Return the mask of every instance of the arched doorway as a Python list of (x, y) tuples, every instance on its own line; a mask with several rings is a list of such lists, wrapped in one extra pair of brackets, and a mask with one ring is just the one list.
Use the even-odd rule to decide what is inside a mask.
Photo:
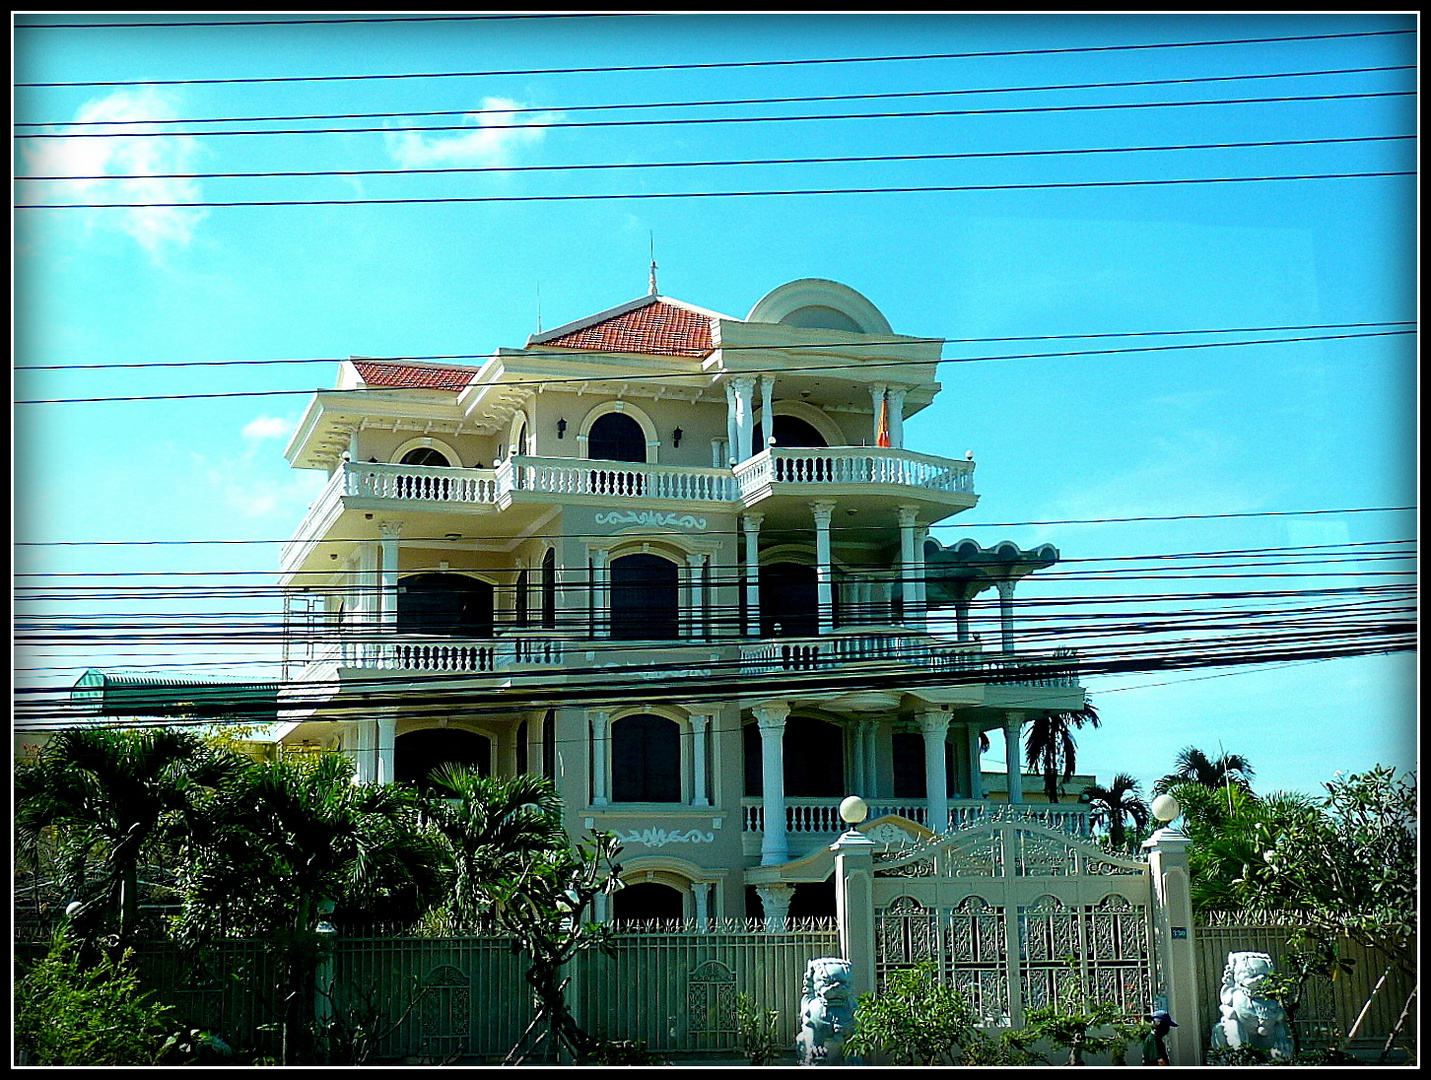
[(402, 458), (399, 464), (407, 466), (434, 467), (450, 467), (450, 463), (446, 456), (439, 451), (429, 447), (419, 447), (408, 451)]
[(448, 763), (463, 765), (484, 776), (491, 776), (492, 743), (487, 736), (461, 729), (447, 728), (427, 728), (397, 736), (394, 745), (394, 766), (395, 780), (422, 788), (429, 786), (429, 776), (433, 769)]
[(613, 922), (641, 922), (657, 920), (678, 921), (685, 919), (684, 896), (679, 890), (660, 882), (640, 882), (626, 885), (613, 895)]
[(400, 633), (426, 634), (490, 638), (494, 629), (494, 590), (490, 583), (460, 574), (442, 573), (425, 573), (402, 577), (399, 582), (397, 601), (397, 628)]
[[(825, 448), (828, 444), (823, 435), (810, 423), (798, 417), (778, 413), (773, 420), (773, 432), (777, 447), (786, 448)], [(766, 448), (766, 441), (762, 423), (756, 423), (754, 431), (756, 453)]]
[(777, 562), (759, 567), (759, 594), (762, 637), (816, 636), (819, 632), (817, 575), (815, 566), (788, 562)]
[[(837, 725), (811, 717), (791, 716), (786, 719), (782, 744), (784, 793), (787, 797), (840, 798), (846, 795), (843, 760), (843, 730)], [(763, 766), (759, 724), (751, 723), (742, 727), (745, 797), (760, 797), (763, 793)]]
[(612, 638), (622, 640), (669, 639), (679, 637), (680, 592), (678, 567), (672, 562), (657, 555), (640, 553), (620, 557), (610, 562), (610, 633)]
[(608, 412), (597, 418), (589, 430), (587, 437), (587, 454), (590, 459), (632, 462), (643, 462), (647, 461), (645, 432), (634, 418), (619, 412)]
[(678, 803), (682, 802), (680, 728), (673, 720), (650, 714), (638, 714), (620, 718), (611, 725), (611, 789), (613, 802), (645, 802)]

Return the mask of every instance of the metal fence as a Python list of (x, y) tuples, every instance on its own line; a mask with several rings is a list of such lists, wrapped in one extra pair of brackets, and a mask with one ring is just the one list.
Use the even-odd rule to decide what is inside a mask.
[[(1370, 1000), (1357, 1035), (1347, 1048), (1360, 1058), (1376, 1058), (1396, 1024), (1413, 986), (1405, 975), (1393, 970), (1388, 975), (1386, 958), (1345, 937), (1338, 944), (1339, 953), (1355, 961), (1351, 972), (1336, 978), (1315, 977), (1309, 982), (1307, 997), (1295, 1020), (1300, 1043), (1305, 1050), (1335, 1045), (1353, 1029), (1362, 1010)], [(1296, 913), (1272, 913), (1262, 916), (1208, 914), (1200, 917), (1201, 924), (1196, 929), (1201, 1005), (1198, 1021), (1201, 1033), (1207, 1038), (1220, 1016), (1219, 997), (1228, 952), (1257, 951), (1268, 953), (1279, 970), (1299, 925)], [(1415, 1046), (1416, 1020), (1414, 1009), (1403, 1027), (1398, 1042)], [(1404, 1060), (1404, 1054), (1397, 1052), (1389, 1060)]]

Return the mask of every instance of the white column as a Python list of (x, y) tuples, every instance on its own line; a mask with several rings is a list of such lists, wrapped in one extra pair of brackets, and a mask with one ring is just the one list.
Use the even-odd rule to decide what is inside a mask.
[(684, 637), (693, 638), (701, 638), (704, 634), (704, 596), (702, 572), (707, 556), (699, 553), (686, 555), (686, 565), (683, 569), (684, 585), (684, 616), (678, 624)]
[(917, 587), (915, 583), (917, 507), (905, 505), (897, 508), (900, 531), (900, 574), (902, 605), (902, 623), (907, 627), (918, 626), (918, 606)]
[(1013, 637), (1013, 606), (1014, 584), (1013, 580), (1001, 580), (997, 582), (1000, 605), (1002, 643), (1002, 652), (1009, 653), (1014, 652)]
[(710, 801), (707, 795), (706, 781), (707, 735), (712, 718), (712, 714), (696, 712), (689, 716), (692, 732), (692, 790), (693, 794), (691, 806), (709, 806)]
[(829, 633), (833, 627), (832, 559), (830, 531), (831, 517), (836, 504), (832, 502), (819, 502), (811, 504), (816, 528), (816, 539), (818, 631), (821, 635)]
[(915, 615), (918, 628), (927, 631), (928, 615), (926, 585), (925, 544), (928, 534), (928, 526), (918, 526), (914, 533), (914, 559), (913, 568), (915, 591)]
[(921, 733), (924, 741), (927, 809), (927, 827), (938, 834), (949, 829), (949, 815), (945, 748), (950, 718), (948, 713), (940, 711), (923, 713), (919, 719)]
[(852, 826), (829, 848), (835, 855), (836, 916), (839, 929), (841, 955), (850, 963), (851, 989), (854, 998), (873, 993), (876, 988), (875, 968), (876, 960), (876, 921), (873, 900), (873, 855), (876, 845)]
[(1008, 802), (1013, 803), (1023, 803), (1021, 762), (1022, 756), (1020, 735), (1024, 716), (1019, 711), (1007, 714), (1004, 728), (1006, 748), (1006, 764), (1008, 780)]
[(695, 911), (695, 917), (698, 929), (703, 931), (708, 929), (710, 914), (710, 900), (713, 887), (713, 883), (703, 882), (692, 882), (692, 889)]
[(602, 710), (587, 710), (591, 733), (592, 790), (591, 805), (607, 805), (609, 801), (607, 792), (609, 713)]
[(773, 435), (773, 423), (774, 419), (773, 406), (773, 397), (774, 377), (769, 375), (763, 375), (759, 378), (763, 404), (763, 427), (764, 445), (754, 448), (756, 453), (766, 450)]
[(756, 889), (763, 906), (766, 932), (783, 932), (786, 928), (789, 907), (793, 896), (793, 886), (783, 883), (775, 883), (767, 885), (757, 885)]
[(969, 619), (969, 601), (965, 599), (955, 599), (957, 641), (966, 642), (970, 640)]
[(982, 733), (977, 725), (971, 723), (968, 727), (969, 767), (969, 798), (977, 800), (984, 799), (980, 742)]
[(609, 583), (608, 550), (598, 548), (591, 552), (592, 565), (591, 586), (591, 606), (593, 622), (593, 637), (604, 638), (610, 636), (610, 592)]
[(872, 403), (872, 422), (870, 442), (870, 446), (877, 446), (879, 433), (881, 411), (885, 398), (887, 387), (883, 384), (868, 386)]
[[(739, 462), (737, 454), (737, 414), (736, 391), (733, 382), (727, 382), (725, 387), (727, 399), (727, 430), (726, 451), (728, 459)], [(725, 466), (727, 462), (721, 462), (721, 466)]]
[(889, 434), (892, 448), (903, 448), (903, 430), (902, 426), (904, 401), (907, 392), (907, 388), (897, 388), (891, 387), (888, 391), (889, 413)]
[(391, 715), (378, 717), (376, 724), (376, 761), (377, 767), (375, 781), (379, 784), (392, 784), (395, 778), (395, 747), (396, 717)]
[(763, 514), (743, 514), (743, 522), (745, 533), (745, 550), (747, 626), (746, 633), (752, 637), (760, 637), (759, 568), (759, 558), (758, 541), (760, 527), (763, 521)]
[(786, 811), (783, 781), (783, 733), (790, 706), (782, 702), (771, 702), (751, 709), (758, 722), (761, 740), (762, 774), (762, 802), (764, 813), (764, 827), (761, 851), (761, 865), (775, 865), (788, 861), (788, 842), (786, 830)]
[(735, 409), (737, 452), (737, 460), (742, 462), (749, 459), (753, 453), (753, 393), (756, 381), (755, 376), (743, 376), (734, 379), (735, 395)]
[(395, 630), (397, 621), (397, 601), (400, 537), (402, 526), (401, 521), (384, 521), (379, 523), (381, 565), (381, 586), (379, 596), (379, 622), (387, 631)]

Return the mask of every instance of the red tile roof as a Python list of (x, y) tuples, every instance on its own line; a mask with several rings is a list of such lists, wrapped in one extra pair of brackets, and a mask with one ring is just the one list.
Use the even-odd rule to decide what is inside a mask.
[(649, 304), (557, 337), (542, 341), (540, 345), (608, 352), (704, 357), (712, 351), (711, 317), (656, 298)]
[(466, 387), (478, 369), (472, 368), (375, 361), (353, 360), (353, 364), (366, 386), (370, 388), (417, 388), (458, 391)]

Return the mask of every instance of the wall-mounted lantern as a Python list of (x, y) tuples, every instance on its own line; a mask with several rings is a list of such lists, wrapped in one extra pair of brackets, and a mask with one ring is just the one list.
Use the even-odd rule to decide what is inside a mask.
[(556, 427), (557, 427), (557, 435), (558, 439), (563, 439), (565, 431), (568, 425), (566, 420), (563, 418), (558, 420)]
[(673, 432), (673, 447), (678, 448), (684, 431), (680, 427), (676, 427)]

